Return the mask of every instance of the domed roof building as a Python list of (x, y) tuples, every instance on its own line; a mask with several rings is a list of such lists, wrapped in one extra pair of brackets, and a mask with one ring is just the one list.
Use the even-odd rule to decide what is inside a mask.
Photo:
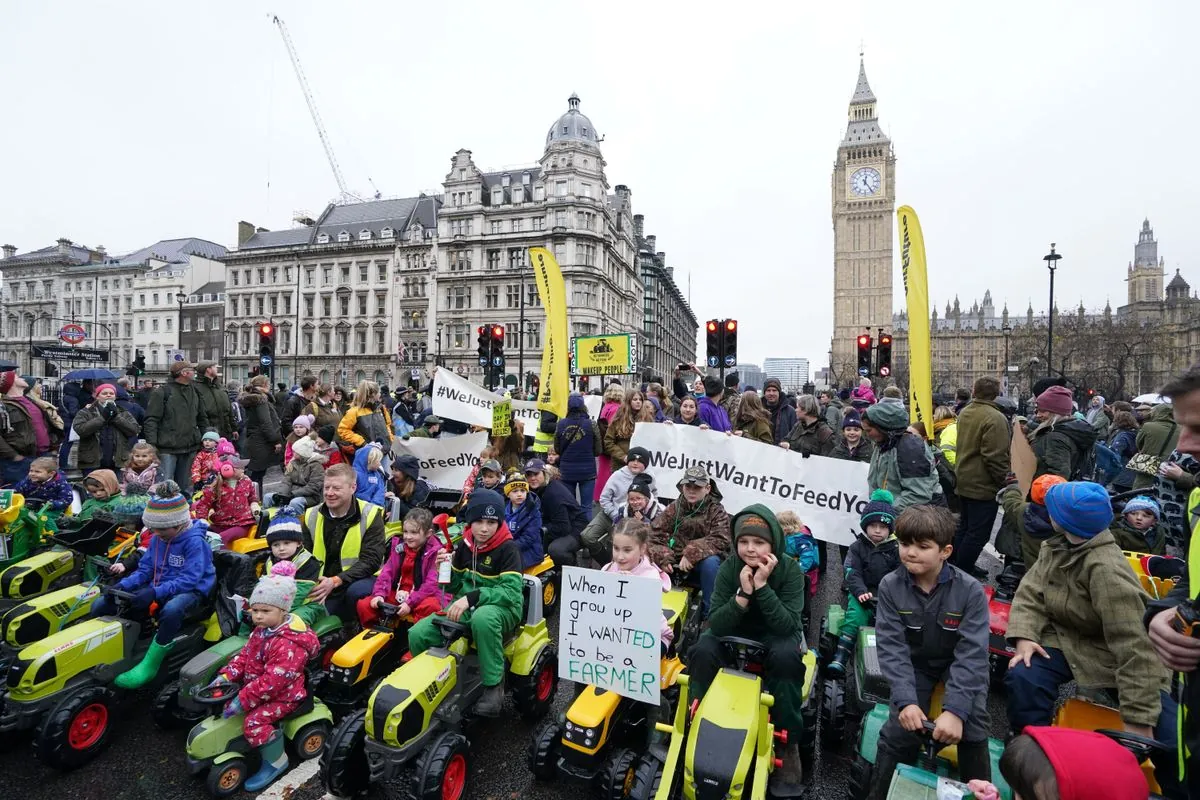
[(547, 150), (554, 142), (574, 142), (590, 144), (597, 147), (601, 139), (590, 119), (579, 110), (581, 100), (577, 94), (572, 93), (568, 100), (568, 110), (550, 127), (546, 137), (546, 144)]

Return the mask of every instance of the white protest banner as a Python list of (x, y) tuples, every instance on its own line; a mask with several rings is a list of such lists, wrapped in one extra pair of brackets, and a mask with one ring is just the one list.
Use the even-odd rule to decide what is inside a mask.
[(657, 706), (660, 701), (660, 634), (662, 615), (662, 583), (651, 578), (567, 566), (562, 569), (563, 613), (559, 628), (559, 677), (583, 684), (590, 684), (630, 698)]
[(489, 443), (487, 431), (446, 438), (399, 438), (394, 441), (393, 451), (396, 455), (409, 454), (419, 459), (421, 467), (421, 477), (437, 487), (455, 489), (461, 487), (478, 460), (479, 452)]
[[(438, 369), (433, 382), (433, 413), (440, 417), (490, 429), (493, 423), (492, 412), (493, 406), (504, 398), (457, 375), (447, 369)], [(511, 400), (515, 420), (523, 424), (526, 435), (533, 436), (540, 419), (540, 414), (534, 401)], [(594, 419), (598, 416), (603, 402), (601, 397), (587, 395), (586, 400), (590, 416)]]
[(630, 445), (647, 448), (651, 455), (646, 471), (653, 476), (660, 493), (670, 497), (677, 494), (676, 485), (688, 467), (699, 464), (713, 478), (723, 497), (723, 506), (731, 516), (754, 503), (762, 503), (774, 511), (793, 510), (816, 538), (841, 544), (851, 544), (859, 528), (860, 515), (869, 498), (867, 479), (869, 464), (817, 456), (806, 458), (797, 453), (764, 443), (690, 426), (655, 423), (637, 423)]

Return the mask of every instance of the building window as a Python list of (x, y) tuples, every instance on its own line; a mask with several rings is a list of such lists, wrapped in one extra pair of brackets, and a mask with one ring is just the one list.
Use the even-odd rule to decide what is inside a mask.
[(270, 284), (275, 285), (278, 283), (279, 277), (279, 271), (277, 267), (272, 267), (270, 270)]
[(100, 302), (100, 313), (103, 315), (107, 315), (108, 311), (108, 302), (107, 298), (102, 298)]
[(595, 284), (585, 281), (577, 281), (573, 283), (573, 304), (578, 307), (585, 307), (590, 308), (595, 307)]
[(518, 308), (520, 301), (520, 285), (513, 283), (506, 285), (506, 300), (507, 308)]
[(317, 244), (326, 244), (330, 242), (330, 236), (326, 233), (320, 233), (317, 238)]
[(138, 333), (145, 333), (146, 331), (145, 319), (138, 319)]
[(156, 318), (151, 321), (151, 332), (158, 332), (160, 328), (160, 320)]
[(596, 249), (595, 245), (581, 245), (582, 264), (589, 266), (596, 266)]
[(339, 285), (346, 285), (350, 283), (350, 269), (349, 265), (342, 265), (340, 269), (340, 276)]
[(377, 263), (377, 282), (383, 283), (387, 281), (388, 273), (388, 266), (386, 262)]
[(465, 286), (447, 287), (446, 297), (447, 299), (447, 308), (452, 309), (467, 309), (471, 308), (470, 288)]
[(332, 284), (332, 267), (326, 266), (322, 268), (322, 286), (327, 286)]
[[(201, 332), (205, 330), (205, 324), (203, 316), (196, 316), (196, 331)], [(183, 328), (181, 329), (185, 332), (189, 330), (189, 326), (191, 323), (191, 318), (185, 317), (182, 322)], [(217, 329), (214, 325), (213, 330)]]
[(509, 269), (519, 269), (527, 266), (526, 253), (525, 248), (509, 248), (508, 253)]
[(368, 282), (369, 278), (368, 274), (369, 272), (369, 265), (365, 264), (359, 264), (359, 282), (364, 283)]
[(560, 209), (555, 212), (555, 219), (554, 223), (555, 227), (566, 227), (566, 211), (561, 209)]
[(349, 231), (340, 231), (337, 237), (337, 242), (349, 242), (351, 237)]
[(123, 325), (123, 337), (127, 338), (131, 337), (132, 333), (132, 322), (125, 322)]
[(220, 325), (219, 316), (215, 314), (211, 314), (209, 318), (209, 330), (215, 331), (219, 330)]
[(305, 287), (313, 287), (315, 282), (315, 269), (310, 267), (305, 269)]
[(535, 231), (540, 231), (545, 230), (545, 218), (541, 216), (531, 218), (531, 229)]
[(236, 270), (232, 270), (230, 274), (232, 282), (232, 286), (239, 286), (239, 275)]
[(490, 224), (490, 232), (493, 234), (498, 234), (502, 233), (502, 222), (498, 220), (493, 220)]
[(470, 251), (462, 250), (448, 254), (450, 272), (462, 272), (471, 270), (471, 255)]
[(313, 336), (312, 332), (304, 332), (302, 335), (302, 345), (303, 349), (302, 353), (305, 355), (312, 355), (313, 351)]
[(145, 307), (146, 303), (146, 295), (143, 293), (139, 293), (138, 298), (138, 303), (139, 307)]
[(374, 332), (375, 348), (375, 352), (381, 354), (386, 351), (386, 331), (382, 329), (378, 329)]
[(340, 296), (338, 299), (339, 316), (344, 318), (349, 316), (349, 296)]
[(359, 241), (369, 240), (372, 238), (371, 231), (364, 229), (359, 232), (358, 237)]
[(485, 289), (485, 309), (494, 309), (498, 307), (499, 291), (499, 286), (487, 286)]
[(367, 302), (368, 298), (366, 293), (360, 293), (357, 297), (358, 316), (367, 316)]
[(173, 332), (173, 325), (174, 319), (168, 316), (165, 320), (165, 328), (166, 332)]
[(534, 187), (533, 194), (533, 199), (536, 203), (544, 200), (544, 186), (540, 184)]
[(359, 354), (366, 354), (367, 334), (365, 330), (356, 331), (355, 341), (356, 353)]
[(331, 317), (331, 298), (327, 294), (321, 297), (322, 303), (322, 317)]
[(257, 296), (255, 299), (255, 304), (256, 312), (259, 317), (263, 316), (265, 312), (265, 298), (262, 296)]
[(459, 349), (466, 347), (468, 342), (468, 326), (465, 324), (455, 324), (450, 326), (451, 347)]
[(386, 292), (375, 292), (376, 304), (376, 314), (381, 317), (386, 316)]
[(592, 197), (592, 188), (591, 184), (587, 183), (582, 183), (580, 189), (580, 194), (584, 197)]
[(523, 228), (523, 220), (519, 218), (515, 218), (511, 220), (512, 226), (512, 232), (521, 232)]
[(270, 311), (270, 315), (273, 317), (278, 314), (278, 296), (272, 295), (269, 302)]
[(320, 350), (321, 354), (330, 354), (330, 334), (327, 330), (320, 333)]
[(384, 227), (381, 231), (380, 235), (382, 239), (394, 239), (394, 232), (393, 228), (389, 227)]
[(567, 180), (555, 181), (555, 195), (559, 197), (565, 197), (567, 194)]
[(525, 348), (537, 350), (542, 348), (541, 338), (540, 323), (526, 322), (526, 339)]
[(314, 314), (314, 297), (310, 295), (304, 298), (304, 312), (306, 317), (312, 317)]

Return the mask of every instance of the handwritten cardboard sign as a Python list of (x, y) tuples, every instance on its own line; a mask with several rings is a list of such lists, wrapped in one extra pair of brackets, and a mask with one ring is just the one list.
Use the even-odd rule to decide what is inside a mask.
[(510, 419), (513, 411), (511, 400), (505, 400), (500, 402), (495, 403), (492, 408), (492, 432), (493, 436), (502, 437), (509, 436), (511, 432)]
[(582, 684), (590, 684), (636, 700), (656, 705), (660, 702), (660, 634), (662, 614), (662, 583), (652, 578), (597, 571), (564, 566), (562, 610), (559, 633), (559, 676)]

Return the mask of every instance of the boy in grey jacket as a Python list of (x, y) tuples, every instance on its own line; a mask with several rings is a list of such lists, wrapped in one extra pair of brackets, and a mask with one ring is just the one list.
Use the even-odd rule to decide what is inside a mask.
[(945, 508), (924, 505), (907, 508), (897, 519), (896, 536), (899, 541), (901, 566), (881, 580), (877, 596), (876, 634), (881, 671), (891, 678), (891, 715), (881, 731), (869, 798), (884, 800), (897, 763), (914, 763), (921, 747), (923, 730), (935, 685), (944, 682), (942, 709), (934, 721), (933, 739), (946, 745), (957, 744), (960, 778), (990, 780), (991, 773), (987, 739), (990, 723), (987, 709), (989, 618), (984, 590), (972, 576), (945, 562), (951, 554), (956, 522)]

